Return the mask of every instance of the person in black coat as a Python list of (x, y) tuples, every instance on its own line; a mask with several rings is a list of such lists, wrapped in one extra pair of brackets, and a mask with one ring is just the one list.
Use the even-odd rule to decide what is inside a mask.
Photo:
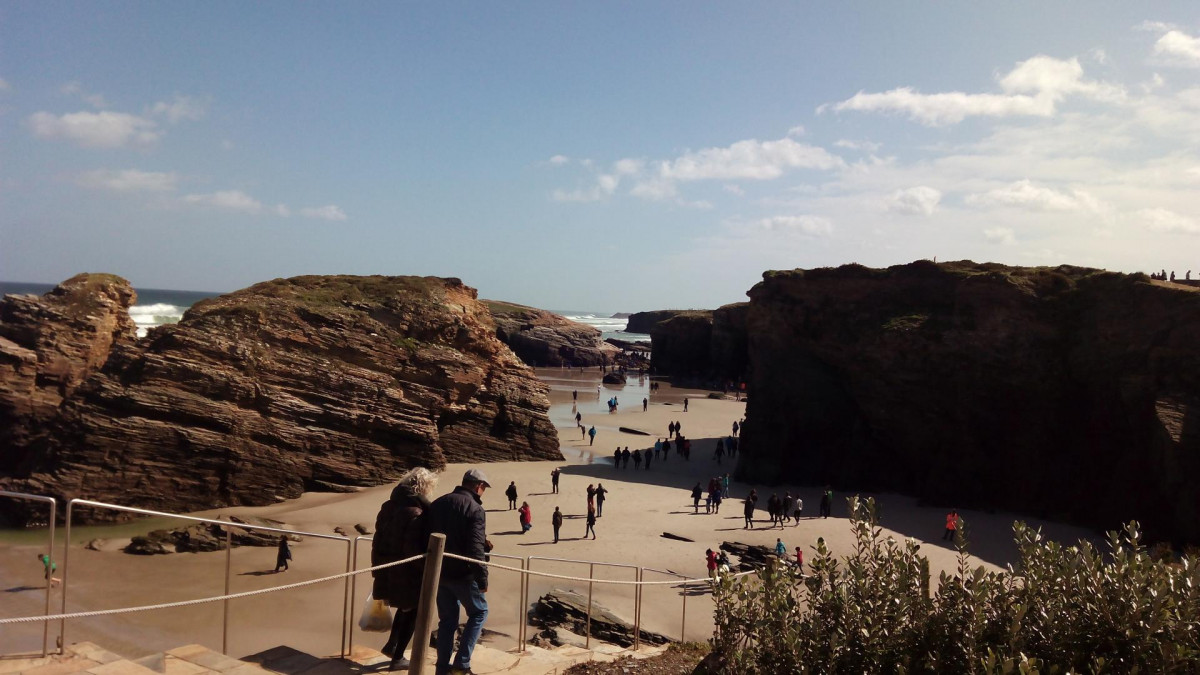
[[(437, 476), (425, 468), (415, 468), (404, 474), (386, 502), (382, 505), (376, 520), (371, 556), (372, 567), (425, 553), (428, 534), (425, 514), (430, 504), (430, 499), (437, 482)], [(385, 602), (396, 610), (389, 639), (381, 651), (392, 658), (391, 671), (409, 668), (409, 661), (403, 655), (414, 632), (424, 564), (424, 559), (375, 571), (372, 592), (374, 598)]]
[(289, 567), (288, 562), (292, 557), (288, 543), (287, 535), (283, 535), (280, 539), (277, 552), (277, 564), (275, 570), (276, 574), (281, 569), (287, 571)]

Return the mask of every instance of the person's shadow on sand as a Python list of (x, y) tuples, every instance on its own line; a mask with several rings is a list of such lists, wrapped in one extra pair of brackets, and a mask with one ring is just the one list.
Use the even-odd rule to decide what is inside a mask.
[(239, 573), (239, 576), (261, 576), (272, 575), (278, 573), (274, 570), (259, 570), (257, 571), (251, 571), (247, 572)]
[(523, 532), (519, 530), (512, 530), (508, 531), (492, 533), (492, 536), (517, 535), (523, 534)]
[(42, 586), (37, 587), (33, 586), (18, 586), (6, 589), (5, 588), (5, 592), (10, 593), (14, 593), (28, 591), (41, 590), (45, 590), (46, 587)]

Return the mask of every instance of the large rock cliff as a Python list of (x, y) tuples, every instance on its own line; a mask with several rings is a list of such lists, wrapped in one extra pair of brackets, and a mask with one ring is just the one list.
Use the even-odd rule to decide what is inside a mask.
[[(314, 490), (378, 484), (415, 465), (439, 467), (448, 462), (560, 458), (556, 432), (547, 417), (547, 390), (498, 338), (489, 310), (456, 278), (330, 276), (274, 280), (194, 305), (177, 325), (159, 327), (139, 342), (115, 340), (103, 366), (77, 384), (29, 442), (8, 450), (22, 457), (3, 485), (33, 493), (112, 500), (131, 505), (178, 511), (238, 504), (260, 505)], [(71, 324), (58, 323), (49, 332), (69, 331)]]
[(897, 491), (942, 504), (1010, 509), (1110, 528), (1135, 517), (1155, 537), (1200, 542), (1200, 353), (1200, 292), (1147, 279), (1081, 268), (1013, 268), (994, 264), (917, 262), (880, 271), (853, 265), (832, 269), (768, 273), (749, 293), (750, 399), (738, 474), (751, 481), (793, 480), (848, 489)]
[(691, 310), (684, 312), (672, 311), (673, 315), (655, 324), (650, 331), (652, 343), (652, 362), (657, 373), (679, 376), (720, 380), (739, 380), (745, 376), (747, 365), (746, 319), (748, 314), (748, 303), (742, 302), (723, 306), (715, 310)]
[(678, 310), (668, 309), (666, 310), (655, 310), (633, 313), (629, 315), (625, 332), (644, 334), (650, 334), (657, 325), (676, 316), (698, 310)]
[(506, 302), (482, 300), (494, 316), (498, 338), (506, 344), (526, 363), (532, 366), (564, 366), (585, 367), (611, 364), (620, 350), (602, 340), (602, 333), (596, 328), (570, 320), (548, 311)]

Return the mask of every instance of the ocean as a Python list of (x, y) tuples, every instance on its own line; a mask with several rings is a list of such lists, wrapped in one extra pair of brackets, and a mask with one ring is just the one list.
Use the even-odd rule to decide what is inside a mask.
[[(144, 337), (149, 329), (156, 326), (178, 322), (189, 307), (202, 300), (220, 295), (215, 292), (136, 288), (137, 304), (130, 308), (130, 315), (138, 327), (138, 337)], [(604, 339), (612, 338), (636, 342), (650, 342), (650, 335), (623, 332), (628, 322), (626, 318), (611, 318), (611, 313), (549, 310), (570, 320), (592, 326), (600, 330)], [(54, 284), (15, 282), (0, 282), (0, 295), (15, 294), (31, 294), (42, 295), (54, 288)]]

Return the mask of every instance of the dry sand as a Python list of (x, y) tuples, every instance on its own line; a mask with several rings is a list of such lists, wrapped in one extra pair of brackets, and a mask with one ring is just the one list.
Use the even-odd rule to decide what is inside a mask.
[[(799, 544), (810, 558), (816, 539), (822, 536), (836, 554), (849, 554), (852, 542), (843, 493), (835, 496), (833, 518), (810, 518), (783, 529), (743, 529), (741, 501), (753, 486), (734, 483), (720, 514), (694, 513), (689, 493), (693, 484), (733, 469), (728, 461), (720, 467), (712, 458), (716, 438), (730, 433), (732, 422), (744, 417), (745, 403), (704, 398), (708, 392), (662, 388), (650, 396), (647, 380), (632, 379), (626, 387), (596, 390), (600, 373), (539, 369), (539, 375), (552, 386), (551, 419), (559, 429), (564, 462), (510, 462), (481, 465), (494, 487), (483, 496), (494, 554), (572, 559), (663, 569), (695, 577), (705, 577), (704, 551), (727, 540), (772, 546), (779, 536), (791, 552)], [(140, 526), (120, 528), (89, 528), (72, 536), (69, 611), (135, 606), (219, 595), (224, 591), (224, 552), (143, 557), (112, 551), (89, 551), (78, 546), (94, 537), (109, 537), (113, 549)], [(344, 589), (340, 581), (231, 602), (228, 653), (238, 657), (283, 644), (322, 656), (339, 652)], [(222, 603), (201, 606), (72, 621), (67, 625), (67, 642), (91, 639), (115, 651), (134, 656), (194, 642), (221, 649)], [(352, 533), (356, 522), (371, 526), (391, 484), (348, 494), (312, 494), (270, 507), (221, 509), (197, 515), (256, 515), (279, 519), (299, 530), (330, 535), (337, 525)], [(233, 593), (344, 572), (348, 547), (344, 543), (307, 538), (294, 546), (291, 571), (273, 574), (275, 549), (239, 548), (232, 550)], [(27, 616), (41, 613), (45, 587), (35, 555), (46, 548), (36, 532), (0, 538), (0, 617)], [(945, 509), (916, 506), (914, 498), (876, 494), (887, 533), (927, 541), (921, 550), (929, 556), (933, 574), (956, 567), (955, 551), (940, 541)], [(970, 524), (975, 562), (999, 567), (1015, 559), (1010, 514), (959, 511)], [(487, 629), (500, 634), (489, 639), (500, 648), (513, 646), (521, 613), (518, 574), (492, 570)], [(615, 447), (645, 448), (664, 435), (669, 421), (681, 421), (684, 435), (693, 440), (692, 460), (686, 463), (674, 453), (648, 470), (613, 469), (610, 458)], [(644, 590), (643, 625), (652, 630), (679, 638), (684, 595), (678, 587), (657, 586)], [(696, 587), (687, 598), (686, 638), (700, 641), (711, 636), (711, 595)], [(0, 655), (41, 649), (40, 624), (0, 627)], [(609, 491), (595, 540), (583, 540), (587, 484), (602, 483)], [(594, 599), (632, 620), (634, 587), (596, 584)], [(534, 528), (522, 536), (515, 511), (507, 511), (504, 490), (512, 480), (532, 509)], [(816, 515), (820, 492), (816, 487), (758, 486), (762, 506), (772, 492), (799, 494), (805, 501), (805, 515)], [(1093, 533), (1079, 528), (1027, 519), (1054, 539), (1072, 542)], [(590, 565), (533, 560), (534, 570), (587, 577)], [(530, 601), (556, 586), (587, 593), (589, 584), (536, 578), (530, 583)], [(583, 423), (599, 430), (591, 448), (574, 425), (571, 390), (577, 390)], [(436, 494), (451, 491), (469, 465), (449, 465)], [(349, 611), (355, 623), (370, 585), (369, 576), (362, 576)], [(597, 565), (596, 578), (634, 579), (635, 570)], [(563, 541), (554, 545), (550, 517), (556, 505), (564, 511)], [(385, 640), (384, 634), (364, 634), (355, 630), (354, 643), (378, 648)], [(562, 467), (560, 494), (550, 494), (550, 471)], [(607, 413), (605, 402), (614, 393), (622, 403), (616, 415)], [(369, 542), (362, 542), (359, 567), (369, 566)], [(691, 538), (695, 544), (662, 538), (663, 531)], [(620, 426), (648, 431), (651, 437), (621, 433)], [(690, 396), (689, 412), (683, 412), (682, 397)], [(642, 397), (651, 398), (648, 411), (642, 412)], [(53, 606), (56, 613), (60, 600), (56, 589)], [(646, 580), (667, 578), (647, 573)]]

